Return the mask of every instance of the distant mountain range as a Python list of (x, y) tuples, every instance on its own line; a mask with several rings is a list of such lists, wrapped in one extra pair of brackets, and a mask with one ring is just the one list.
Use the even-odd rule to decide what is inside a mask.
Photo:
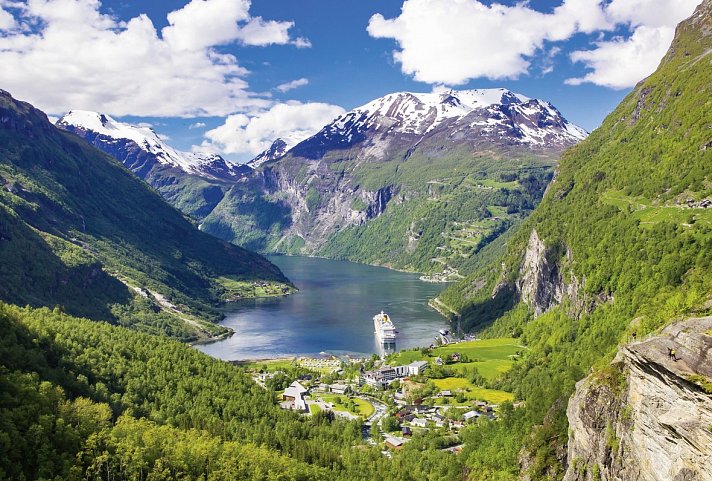
[[(234, 165), (215, 155), (178, 152), (163, 142), (153, 130), (121, 123), (103, 114), (72, 111), (56, 124), (112, 155), (162, 193), (169, 202), (200, 220), (202, 229), (227, 240), (265, 252), (282, 252), (325, 255), (436, 273), (452, 270), (530, 211), (542, 195), (560, 152), (588, 136), (584, 130), (568, 122), (552, 104), (503, 89), (489, 89), (422, 93), (403, 92), (390, 94), (343, 114), (309, 138), (291, 147), (282, 139), (276, 139), (270, 147), (245, 165)], [(359, 237), (376, 235), (372, 221), (382, 216), (389, 206), (410, 211), (399, 216), (397, 228), (386, 217), (377, 231), (389, 230), (392, 236), (377, 253), (357, 253)], [(433, 223), (434, 217), (444, 216), (449, 195), (474, 201), (471, 211), (447, 215)], [(441, 230), (454, 230), (454, 237), (465, 236), (470, 247), (448, 245), (459, 242), (419, 241), (420, 237), (440, 236)], [(441, 202), (428, 202), (430, 212), (421, 212), (427, 198), (439, 198)]]
[(570, 123), (548, 102), (529, 98), (502, 88), (498, 89), (451, 91), (440, 93), (418, 93), (402, 92), (386, 95), (340, 116), (314, 136), (302, 142), (290, 150), (293, 155), (314, 158), (330, 149), (336, 149), (364, 143), (370, 147), (368, 154), (376, 156), (386, 153), (391, 146), (409, 144), (414, 148), (429, 137), (446, 137), (453, 142), (468, 141), (477, 144), (487, 143), (547, 147), (568, 146), (585, 138), (587, 134), (584, 130)]
[(56, 122), (58, 127), (76, 134), (95, 146), (117, 158), (140, 177), (145, 178), (151, 170), (159, 166), (177, 169), (187, 174), (193, 174), (210, 179), (227, 180), (236, 179), (250, 171), (243, 166), (227, 162), (219, 155), (211, 153), (193, 152), (182, 152), (170, 147), (151, 127), (143, 127), (120, 122), (107, 115), (88, 111), (71, 111)]
[[(201, 232), (184, 216), (111, 157), (50, 123), (45, 114), (26, 103), (15, 100), (8, 92), (0, 91), (0, 271), (0, 300), (23, 305), (60, 307), (71, 314), (118, 323), (153, 333), (160, 332), (187, 340), (222, 333), (225, 329), (209, 322), (221, 318), (215, 307), (218, 302), (252, 293), (251, 282), (273, 283), (289, 292), (291, 288), (279, 269), (260, 256)], [(95, 129), (90, 136), (102, 146), (120, 148), (110, 135), (131, 138), (134, 152), (150, 152), (155, 162), (173, 169), (200, 169), (217, 164), (209, 158), (185, 155), (166, 147), (151, 130), (126, 127), (105, 116), (77, 112), (65, 117), (64, 122), (80, 118)]]

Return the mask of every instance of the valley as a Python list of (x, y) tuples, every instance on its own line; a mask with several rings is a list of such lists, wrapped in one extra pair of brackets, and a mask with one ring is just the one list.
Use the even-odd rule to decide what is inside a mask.
[[(644, 0), (640, 2), (558, 2), (546, 11), (536, 1), (505, 5), (469, 0), (404, 0), (388, 7), (364, 2), (303, 4), (183, 0), (183, 6), (47, 0), (40, 2), (0, 2), (0, 78), (30, 104), (0, 89), (0, 480), (43, 481), (232, 481), (712, 481), (712, 0)], [(514, 92), (511, 88), (550, 98), (593, 132), (574, 125), (550, 102)]]
[(104, 115), (87, 112), (72, 112), (58, 121), (57, 126), (78, 135), (113, 156), (158, 190), (170, 203), (197, 219), (203, 231), (258, 252), (310, 255), (368, 263), (432, 275), (431, 280), (454, 281), (470, 273), (472, 259), (483, 247), (525, 218), (535, 208), (553, 174), (558, 157), (565, 148), (585, 138), (588, 133), (566, 121), (552, 104), (501, 89), (489, 89), (430, 94), (395, 93), (375, 100), (336, 119), (313, 136), (289, 148), (280, 140), (247, 165), (230, 167), (220, 158), (201, 159), (174, 150), (149, 130), (122, 124)]

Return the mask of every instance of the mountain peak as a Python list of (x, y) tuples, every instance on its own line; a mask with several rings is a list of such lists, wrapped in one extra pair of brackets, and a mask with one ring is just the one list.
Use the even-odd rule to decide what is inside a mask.
[[(125, 165), (135, 171), (135, 162), (129, 158), (139, 156), (147, 156), (157, 163), (180, 169), (184, 172), (210, 178), (235, 178), (240, 176), (242, 169), (227, 162), (218, 154), (198, 152), (182, 152), (170, 146), (149, 126), (139, 126), (121, 122), (103, 113), (81, 110), (72, 110), (57, 122), (58, 127), (78, 135), (99, 148), (121, 160)], [(145, 166), (145, 161), (141, 158), (141, 167)]]
[(270, 147), (248, 162), (247, 165), (255, 169), (265, 163), (279, 158), (285, 155), (289, 147), (287, 142), (283, 138), (278, 138), (273, 141)]
[[(456, 90), (428, 93), (398, 92), (385, 95), (340, 116), (314, 136), (300, 143), (291, 150), (293, 154), (311, 158), (318, 157), (331, 148), (347, 148), (368, 140), (380, 142), (381, 146), (397, 137), (416, 145), (426, 136), (438, 134), (458, 141), (464, 139), (472, 143), (492, 142), (503, 144), (545, 149), (550, 148), (559, 149), (568, 147), (587, 137), (588, 132), (566, 120), (556, 108), (547, 101), (531, 98), (504, 88)], [(383, 151), (381, 147), (376, 147), (375, 151)]]

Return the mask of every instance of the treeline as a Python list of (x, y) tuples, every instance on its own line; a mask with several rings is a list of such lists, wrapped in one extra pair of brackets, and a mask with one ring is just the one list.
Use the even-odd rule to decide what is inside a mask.
[(325, 413), (307, 417), (279, 409), (273, 392), (262, 389), (239, 368), (207, 356), (177, 342), (69, 316), (57, 310), (20, 308), (0, 303), (0, 479), (25, 480), (54, 479), (140, 480), (147, 479), (213, 479), (344, 480), (391, 479), (396, 480), (459, 479), (463, 468), (451, 454), (434, 450), (423, 452), (414, 445), (390, 460), (363, 442), (360, 423), (337, 420)]
[[(565, 409), (576, 382), (589, 373), (592, 367), (599, 371), (601, 382), (620, 382), (605, 369), (620, 343), (644, 336), (683, 316), (709, 314), (712, 294), (712, 221), (707, 210), (683, 208), (684, 200), (709, 198), (712, 194), (710, 179), (712, 150), (704, 148), (712, 121), (705, 101), (710, 95), (711, 64), (694, 60), (712, 46), (710, 39), (689, 28), (679, 28), (675, 46), (657, 72), (636, 88), (589, 138), (563, 155), (559, 172), (540, 206), (509, 241), (504, 254), (440, 297), (463, 313), (463, 325), (481, 329), (484, 336), (515, 335), (528, 347), (523, 357), (497, 385), (512, 391), (527, 407), (513, 411), (500, 422), (487, 426), (491, 431), (465, 450), (475, 479), (511, 479), (522, 462), (532, 480), (559, 479), (563, 476), (568, 428)], [(516, 286), (524, 251), (533, 228), (547, 245), (549, 262), (558, 265), (564, 282), (579, 281), (578, 296), (534, 319), (529, 308), (518, 301)], [(611, 204), (610, 193), (621, 192), (631, 199), (630, 205)], [(648, 214), (644, 222), (638, 212), (644, 209)]]

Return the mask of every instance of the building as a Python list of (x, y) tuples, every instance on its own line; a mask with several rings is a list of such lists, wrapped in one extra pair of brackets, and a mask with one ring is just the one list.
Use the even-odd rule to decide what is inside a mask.
[(444, 390), (439, 393), (440, 398), (441, 397), (452, 397), (452, 392), (449, 390)]
[[(308, 392), (306, 388), (297, 381), (295, 381), (283, 392), (283, 400), (289, 402), (293, 403), (291, 409), (302, 411), (308, 411), (308, 407), (306, 403), (305, 397)], [(283, 403), (283, 407), (287, 407), (289, 403)]]
[(474, 411), (469, 411), (465, 413), (464, 412), (463, 418), (465, 422), (469, 421), (473, 419), (479, 418), (482, 415), (478, 412), (473, 410)]
[(338, 394), (345, 394), (348, 390), (349, 389), (347, 385), (341, 384), (333, 384), (329, 386), (329, 390), (331, 393)]
[(423, 418), (416, 418), (411, 421), (411, 425), (423, 428), (427, 427), (427, 420)]
[(387, 436), (385, 440), (385, 442), (386, 446), (392, 449), (401, 449), (404, 443), (404, 439), (398, 438), (391, 436)]
[(414, 361), (407, 366), (408, 370), (408, 375), (417, 375), (422, 374), (426, 367), (427, 367), (428, 363), (427, 361)]
[(395, 366), (396, 367), (384, 366), (377, 370), (365, 372), (362, 376), (362, 381), (369, 386), (384, 388), (388, 386), (393, 380), (403, 378), (408, 376), (421, 374), (428, 365), (428, 361), (415, 361), (407, 365)]

